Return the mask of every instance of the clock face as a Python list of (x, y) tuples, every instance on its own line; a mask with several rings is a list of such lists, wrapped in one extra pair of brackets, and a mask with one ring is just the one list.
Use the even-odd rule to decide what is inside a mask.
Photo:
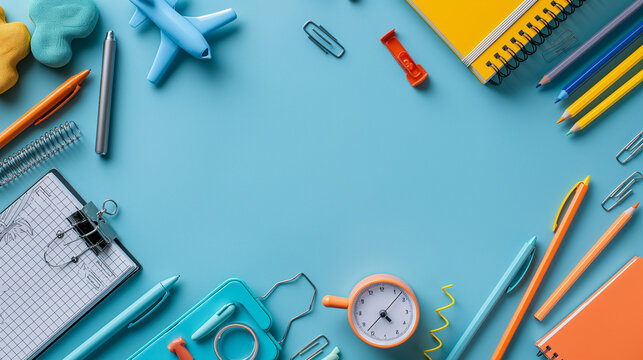
[(414, 297), (401, 287), (392, 283), (378, 282), (367, 286), (360, 291), (354, 299), (352, 306), (351, 317), (354, 327), (360, 337), (377, 346), (390, 347), (398, 345), (408, 339), (414, 332), (418, 314)]

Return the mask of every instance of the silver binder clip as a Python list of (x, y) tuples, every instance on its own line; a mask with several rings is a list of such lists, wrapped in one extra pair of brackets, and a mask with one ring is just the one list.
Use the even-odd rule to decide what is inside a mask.
[(339, 58), (343, 55), (345, 51), (344, 47), (340, 44), (336, 38), (327, 31), (324, 27), (313, 22), (309, 20), (304, 24), (303, 29), (307, 34), (309, 39), (317, 45), (326, 54), (330, 53), (337, 58)]
[[(633, 138), (621, 151), (617, 154), (616, 159), (619, 163), (623, 165), (638, 155), (643, 149), (643, 130), (638, 135)], [(630, 154), (623, 160), (621, 160), (622, 154)]]
[[(69, 264), (78, 262), (79, 258), (87, 252), (92, 251), (96, 255), (105, 250), (113, 241), (117, 239), (117, 235), (113, 229), (105, 219), (103, 215), (115, 215), (118, 210), (118, 204), (113, 200), (104, 200), (102, 210), (98, 210), (94, 203), (90, 202), (66, 218), (70, 225), (67, 229), (57, 231), (54, 238), (47, 245), (44, 252), (44, 260), (50, 267), (63, 267)], [(70, 240), (62, 245), (66, 247), (71, 245), (79, 241), (83, 241), (88, 246), (78, 254), (71, 256), (69, 260), (57, 263), (52, 263), (51, 259), (48, 258), (48, 254), (53, 250), (52, 246), (56, 241), (64, 238), (66, 233), (73, 231), (77, 234), (77, 238)], [(113, 209), (108, 210), (108, 204), (112, 204)]]
[[(643, 180), (643, 174), (640, 172), (635, 172), (628, 177), (611, 192), (603, 201), (601, 205), (605, 211), (610, 211), (614, 208), (620, 204), (629, 197), (632, 193), (632, 188), (635, 183), (639, 181)], [(615, 202), (610, 206), (606, 208), (606, 204), (611, 200)]]

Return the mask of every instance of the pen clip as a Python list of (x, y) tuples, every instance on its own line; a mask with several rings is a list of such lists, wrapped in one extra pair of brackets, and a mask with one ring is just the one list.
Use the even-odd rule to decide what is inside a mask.
[(159, 300), (151, 307), (142, 314), (136, 319), (128, 325), (128, 329), (138, 324), (158, 308), (162, 302), (163, 303), (166, 300), (170, 293), (166, 290), (162, 298)]
[(553, 227), (552, 231), (555, 232), (558, 225), (558, 221), (562, 211), (565, 205), (572, 194), (578, 187), (581, 183), (582, 182), (577, 182), (572, 188), (566, 196), (561, 204), (556, 216)]
[(80, 89), (80, 85), (76, 85), (73, 91), (60, 101), (55, 108), (49, 110), (38, 120), (34, 123), (34, 125), (38, 125), (39, 124), (48, 118), (62, 107), (73, 97), (77, 94)]
[(513, 278), (506, 291), (507, 294), (514, 290), (516, 286), (520, 283), (527, 273), (534, 258), (536, 248), (533, 248), (530, 253), (530, 254), (525, 260), (521, 266), (521, 269), (517, 273), (515, 277)]

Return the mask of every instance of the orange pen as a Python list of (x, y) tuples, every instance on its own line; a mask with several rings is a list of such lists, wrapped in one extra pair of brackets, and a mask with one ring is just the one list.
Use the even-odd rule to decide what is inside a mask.
[(80, 73), (73, 76), (67, 80), (12, 124), (0, 134), (0, 149), (2, 148), (28, 128), (33, 125), (37, 125), (46, 119), (58, 110), (70, 100), (80, 90), (80, 85), (90, 73), (90, 70), (85, 70)]
[[(504, 354), (521, 321), (524, 316), (558, 249), (579, 207), (583, 200), (588, 188), (590, 178), (588, 176), (583, 181), (576, 184), (567, 195), (563, 201), (555, 220), (554, 228), (555, 234), (528, 287), (496, 349), (490, 360), (500, 360)], [(575, 194), (571, 201), (559, 226), (557, 224), (562, 209), (575, 189)]]
[(551, 295), (533, 316), (541, 322), (551, 310), (565, 294), (589, 266), (629, 221), (640, 203), (638, 203), (621, 214), (617, 219), (588, 252)]

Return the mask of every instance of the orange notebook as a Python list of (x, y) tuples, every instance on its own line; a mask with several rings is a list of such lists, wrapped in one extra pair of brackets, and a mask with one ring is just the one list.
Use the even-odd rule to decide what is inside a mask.
[(579, 6), (584, 2), (580, 1), (564, 0), (495, 0), (491, 1), (475, 0), (406, 0), (415, 9), (472, 72), (484, 83), (498, 83), (530, 55), (534, 52), (547, 36)]
[(548, 359), (567, 360), (614, 359), (631, 360), (643, 358), (643, 294), (643, 258), (635, 257), (614, 276), (559, 324), (535, 344)]

